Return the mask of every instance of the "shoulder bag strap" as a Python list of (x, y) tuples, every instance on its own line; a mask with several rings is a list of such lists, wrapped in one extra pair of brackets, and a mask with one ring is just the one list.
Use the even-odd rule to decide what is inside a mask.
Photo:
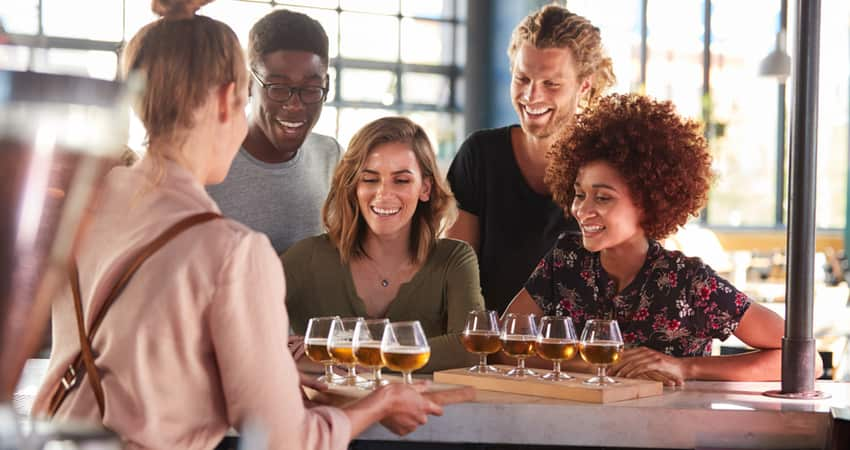
[(190, 216), (180, 221), (166, 230), (154, 240), (141, 249), (139, 253), (129, 265), (123, 274), (113, 286), (100, 309), (95, 316), (88, 333), (85, 330), (85, 322), (83, 314), (78, 271), (76, 263), (72, 261), (69, 268), (69, 277), (72, 290), (81, 349), (54, 389), (54, 393), (51, 397), (48, 414), (51, 417), (55, 415), (68, 393), (77, 384), (78, 378), (83, 376), (83, 369), (88, 376), (89, 383), (94, 391), (101, 417), (104, 417), (104, 398), (101, 379), (94, 362), (94, 354), (91, 347), (91, 342), (107, 311), (124, 289), (141, 265), (151, 256), (171, 240), (184, 231), (196, 225), (215, 219), (222, 218), (220, 214), (209, 212)]

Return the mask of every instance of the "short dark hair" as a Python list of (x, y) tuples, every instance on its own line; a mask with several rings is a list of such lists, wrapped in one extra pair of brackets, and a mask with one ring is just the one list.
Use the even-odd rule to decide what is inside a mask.
[(253, 25), (249, 34), (248, 56), (251, 67), (255, 66), (265, 54), (280, 50), (306, 51), (318, 55), (326, 67), (328, 63), (328, 36), (319, 22), (302, 13), (281, 9), (272, 12), (266, 15)]

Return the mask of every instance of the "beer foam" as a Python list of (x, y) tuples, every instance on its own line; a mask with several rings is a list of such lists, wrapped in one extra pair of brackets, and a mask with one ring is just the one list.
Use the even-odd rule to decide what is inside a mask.
[(533, 335), (510, 334), (505, 334), (501, 336), (501, 340), (522, 341), (536, 341), (537, 337)]
[(487, 336), (499, 336), (499, 332), (497, 331), (481, 330), (467, 330), (462, 333), (465, 335)]
[(537, 341), (541, 343), (550, 344), (578, 344), (578, 341), (573, 339), (559, 338), (538, 338)]
[(422, 347), (400, 346), (393, 346), (382, 349), (384, 353), (410, 354), (419, 354), (427, 352), (430, 352), (430, 347)]

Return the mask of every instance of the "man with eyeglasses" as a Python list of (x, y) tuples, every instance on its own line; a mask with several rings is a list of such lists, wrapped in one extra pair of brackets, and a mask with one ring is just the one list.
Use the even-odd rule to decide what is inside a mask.
[(310, 132), (318, 121), (328, 90), (328, 37), (319, 23), (306, 15), (288, 10), (275, 10), (259, 20), (250, 30), (248, 57), (251, 75), (249, 131), (223, 183), (206, 188), (224, 214), (268, 235), (275, 250), (280, 253), (299, 240), (322, 232), (321, 208), (328, 193), (332, 173), (343, 152), (336, 139)]

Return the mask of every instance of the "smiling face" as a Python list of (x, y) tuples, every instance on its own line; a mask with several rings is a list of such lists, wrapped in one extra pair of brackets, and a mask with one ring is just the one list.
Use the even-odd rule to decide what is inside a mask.
[(360, 212), (368, 227), (367, 234), (380, 237), (409, 237), (412, 219), (420, 201), (429, 201), (431, 189), (431, 178), (423, 178), (422, 171), (415, 155), (409, 144), (401, 142), (391, 142), (376, 146), (369, 152), (359, 176), (356, 192)]
[[(322, 102), (311, 104), (304, 104), (296, 93), (286, 101), (281, 102), (270, 99), (262, 86), (252, 79), (252, 102), (251, 127), (260, 129), (271, 144), (281, 153), (293, 153), (298, 150), (318, 120), (322, 110)], [(256, 65), (255, 70), (258, 76), (267, 84), (282, 84), (292, 87), (327, 87), (327, 69), (318, 55), (307, 51), (278, 50), (262, 56), (262, 62)]]
[(646, 240), (646, 236), (640, 225), (642, 212), (635, 204), (624, 178), (608, 162), (596, 161), (585, 165), (579, 170), (575, 185), (575, 196), (571, 206), (571, 213), (577, 220), (581, 229), (584, 247), (591, 252), (595, 252), (620, 246), (634, 244)]
[(572, 51), (568, 48), (537, 48), (532, 44), (524, 43), (518, 50), (515, 56), (512, 71), (511, 96), (513, 105), (518, 115), (523, 131), (538, 138), (547, 138), (553, 135), (575, 115), (581, 97), (590, 87), (590, 80), (578, 80), (575, 61)]

